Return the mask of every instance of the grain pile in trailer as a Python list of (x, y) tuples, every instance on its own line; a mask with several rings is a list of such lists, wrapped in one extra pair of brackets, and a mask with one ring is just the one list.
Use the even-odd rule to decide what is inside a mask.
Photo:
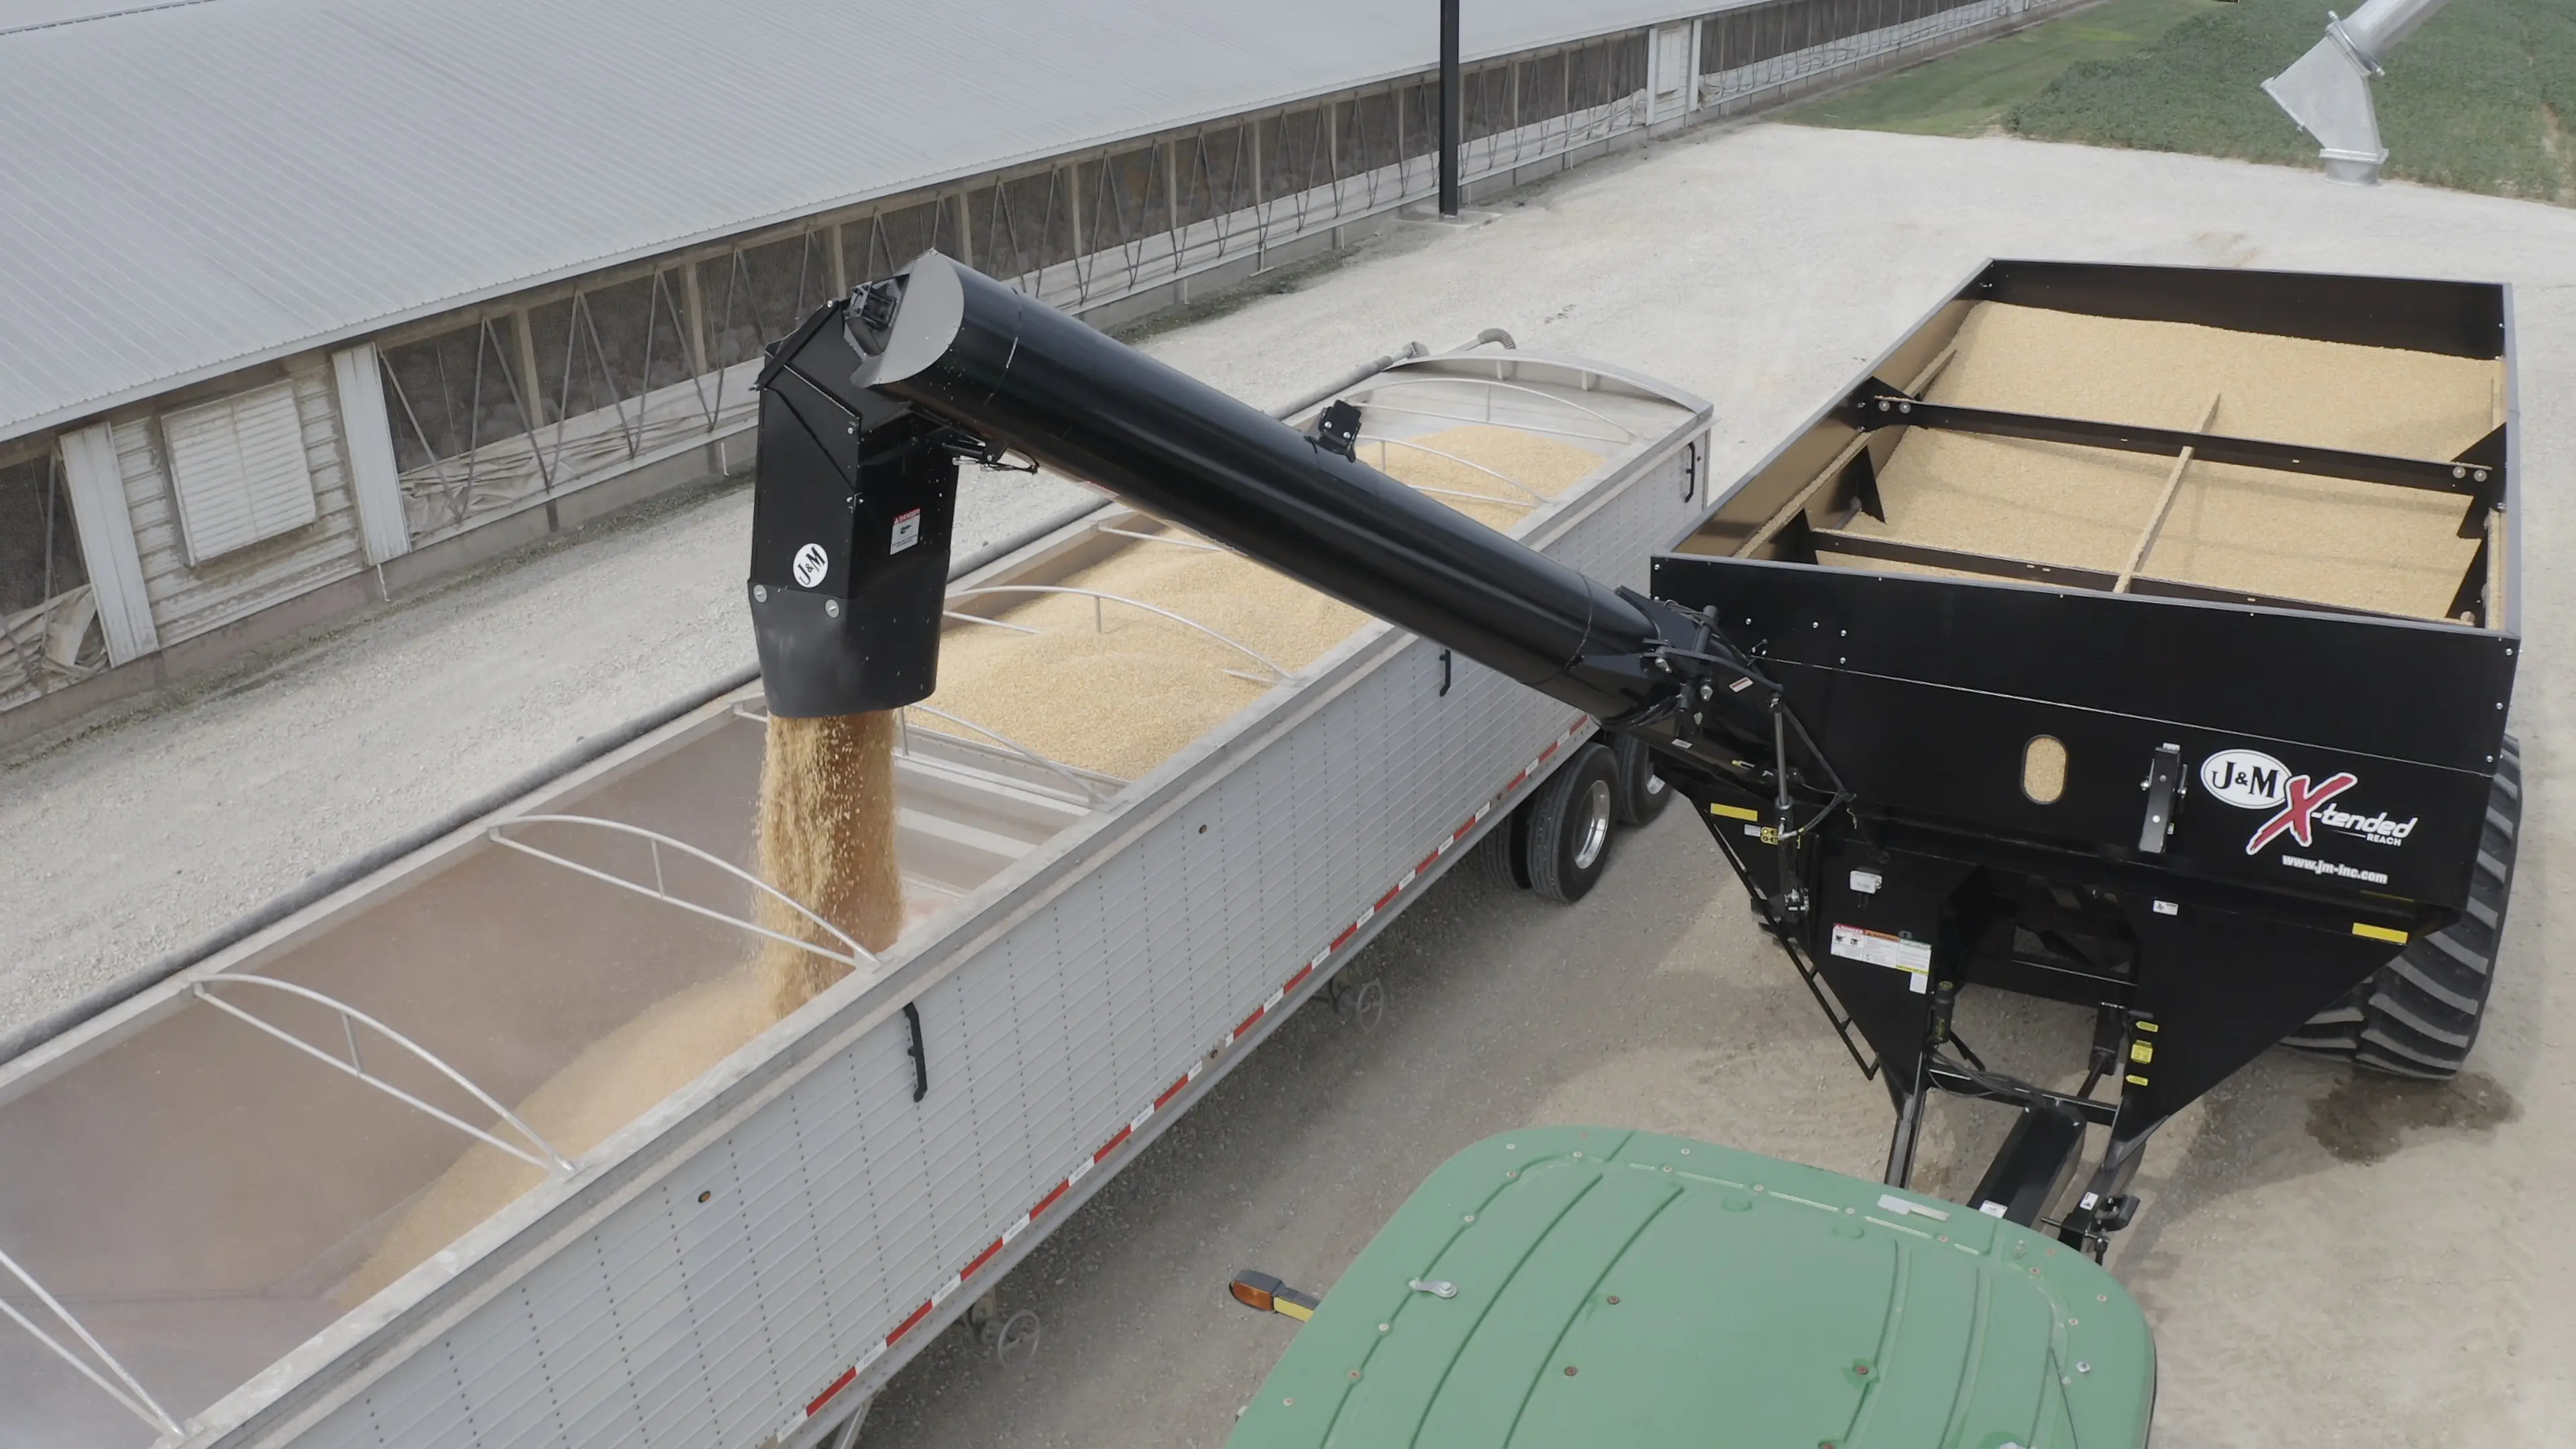
[[(1364, 624), (1366, 615), (1257, 563), (1167, 526), (1147, 523), (1159, 531), (1051, 584), (1085, 593), (997, 594), (990, 624), (951, 620), (942, 638), (938, 691), (927, 703), (1065, 763), (1125, 778), (1142, 776), (1260, 695), (1274, 682), (1265, 665), (1293, 672), (1311, 664)], [(1393, 440), (1364, 438), (1359, 445), (1385, 472), (1480, 520), (1506, 529), (1602, 465), (1602, 456), (1573, 443), (1510, 427), (1478, 424)]]
[[(904, 925), (904, 899), (897, 859), (893, 716), (874, 712), (812, 719), (772, 718), (767, 725), (755, 839), (762, 876), (873, 953), (892, 947)], [(766, 895), (754, 897), (755, 919), (787, 940), (762, 939), (748, 962), (656, 1002), (578, 1056), (515, 1107), (516, 1114), (564, 1154), (580, 1156), (799, 1007), (848, 971), (840, 962), (794, 942), (829, 948), (836, 944), (815, 922)], [(355, 1307), (545, 1179), (541, 1168), (477, 1143), (422, 1194), (335, 1295), (344, 1307)]]

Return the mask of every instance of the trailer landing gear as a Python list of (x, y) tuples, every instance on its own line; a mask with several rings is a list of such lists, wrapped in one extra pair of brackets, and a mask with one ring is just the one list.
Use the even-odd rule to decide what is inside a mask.
[(1325, 997), (1335, 1014), (1364, 1033), (1374, 1032), (1383, 1019), (1389, 997), (1382, 982), (1375, 980), (1347, 985), (1337, 976), (1325, 982)]
[(1034, 1311), (1025, 1309), (1005, 1315), (999, 1305), (997, 1289), (986, 1293), (969, 1306), (961, 1325), (1006, 1368), (1025, 1368), (1033, 1361), (1041, 1341), (1042, 1323)]

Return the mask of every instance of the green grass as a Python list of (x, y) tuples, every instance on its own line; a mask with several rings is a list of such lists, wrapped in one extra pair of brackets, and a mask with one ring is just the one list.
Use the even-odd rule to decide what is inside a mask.
[(2043, 94), (2071, 66), (2114, 59), (2143, 49), (2185, 21), (2225, 8), (2220, 0), (2111, 0), (2107, 3), (1963, 50), (1791, 109), (1780, 118), (1796, 124), (1956, 136), (1979, 135), (2006, 128), (2015, 110)]
[[(2576, 203), (2576, 144), (2561, 124), (2576, 116), (2576, 0), (2461, 0), (2440, 12), (2392, 52), (2374, 89), (2389, 175), (2471, 191)], [(2237, 0), (2129, 55), (2074, 65), (2013, 115), (2013, 129), (2032, 138), (2176, 151), (2313, 167), (2317, 148), (2258, 87), (2321, 38), (2324, 0)]]
[[(1807, 124), (1957, 135), (2003, 130), (2037, 139), (2212, 155), (2313, 168), (2317, 148), (2259, 88), (2321, 37), (2328, 0), (2113, 0), (2107, 4), (1954, 54), (1794, 109), (1784, 119)], [(2375, 90), (2389, 175), (2457, 189), (2576, 203), (2576, 0), (2459, 0), (2395, 49)]]

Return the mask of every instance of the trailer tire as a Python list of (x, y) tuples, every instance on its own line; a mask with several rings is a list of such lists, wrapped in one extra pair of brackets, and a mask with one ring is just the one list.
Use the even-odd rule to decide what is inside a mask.
[(1610, 749), (1588, 742), (1540, 788), (1528, 805), (1527, 844), (1522, 854), (1532, 889), (1554, 900), (1572, 904), (1587, 894), (1606, 869), (1610, 833), (1618, 814), (1619, 769)]
[(2478, 1034), (2492, 982), (2514, 871), (2521, 804), (2519, 745), (2508, 735), (2499, 758), (2466, 911), (2452, 927), (2412, 942), (2383, 968), (2305, 1024), (2285, 1045), (2317, 1054), (2342, 1057), (2381, 1073), (2435, 1080), (2451, 1079), (2463, 1068)]
[(1530, 885), (1525, 859), (1528, 810), (1524, 807), (1512, 811), (1492, 826), (1473, 849), (1469, 868), (1493, 889), (1508, 892), (1528, 889)]
[(1652, 750), (1633, 736), (1619, 735), (1611, 745), (1617, 767), (1616, 787), (1619, 824), (1633, 827), (1645, 825), (1654, 820), (1670, 802), (1673, 792), (1656, 772)]

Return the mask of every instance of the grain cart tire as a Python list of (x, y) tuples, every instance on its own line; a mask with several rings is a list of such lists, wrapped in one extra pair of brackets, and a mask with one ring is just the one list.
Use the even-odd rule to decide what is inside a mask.
[(1526, 804), (1499, 820), (1476, 845), (1469, 865), (1474, 873), (1494, 889), (1507, 892), (1528, 889), (1531, 883), (1527, 873), (1526, 852), (1528, 813)]
[(1543, 784), (1528, 804), (1527, 844), (1523, 854), (1532, 890), (1565, 904), (1581, 900), (1606, 870), (1610, 832), (1617, 818), (1618, 766), (1610, 749), (1590, 742)]
[(1611, 745), (1617, 767), (1616, 791), (1619, 824), (1641, 827), (1656, 818), (1672, 798), (1673, 792), (1655, 772), (1653, 753), (1645, 744), (1631, 736), (1621, 735)]
[(2361, 1066), (2389, 1074), (2436, 1080), (2452, 1078), (2461, 1070), (2476, 1039), (2491, 986), (2515, 864), (2521, 800), (2519, 746), (2508, 736), (2499, 759), (2466, 911), (2451, 928), (2412, 942), (2380, 971), (2304, 1025), (2284, 1044), (2314, 1053), (2348, 1058)]

